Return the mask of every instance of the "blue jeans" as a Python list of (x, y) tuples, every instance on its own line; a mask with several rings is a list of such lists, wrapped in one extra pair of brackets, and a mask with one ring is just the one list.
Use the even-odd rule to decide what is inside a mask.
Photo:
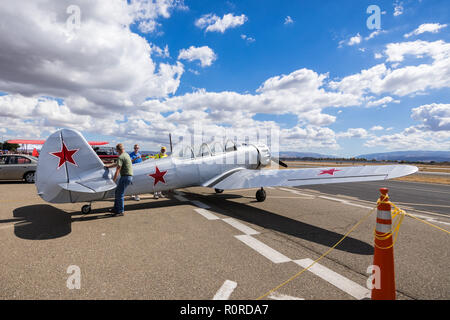
[(124, 195), (125, 191), (129, 184), (131, 184), (133, 177), (131, 176), (121, 176), (118, 183), (115, 191), (115, 195), (114, 210), (116, 213), (120, 213), (124, 212)]

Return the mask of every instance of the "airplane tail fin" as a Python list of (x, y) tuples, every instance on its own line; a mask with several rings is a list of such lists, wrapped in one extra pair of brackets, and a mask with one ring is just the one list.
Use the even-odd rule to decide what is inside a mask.
[(111, 175), (95, 152), (79, 131), (68, 129), (61, 129), (52, 134), (46, 141), (41, 150), (36, 173), (36, 185), (39, 195), (46, 201), (55, 203), (59, 203), (96, 200), (103, 197), (103, 193), (115, 188), (116, 186), (111, 177)]

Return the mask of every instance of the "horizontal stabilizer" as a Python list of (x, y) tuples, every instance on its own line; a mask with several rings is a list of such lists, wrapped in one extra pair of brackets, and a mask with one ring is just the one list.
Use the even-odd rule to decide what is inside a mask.
[(111, 180), (106, 180), (102, 181), (92, 181), (86, 182), (80, 181), (67, 183), (63, 183), (59, 184), (60, 187), (68, 191), (78, 192), (83, 193), (96, 193), (105, 192), (116, 188), (116, 184)]
[(416, 172), (418, 168), (414, 166), (404, 165), (381, 165), (377, 166), (362, 166), (346, 167), (324, 168), (287, 169), (277, 170), (252, 170), (246, 169), (235, 172), (221, 179), (217, 179), (215, 183), (209, 183), (208, 187), (226, 190), (229, 189), (243, 189), (276, 186), (297, 186), (323, 184), (351, 182), (356, 182), (385, 180), (405, 176)]

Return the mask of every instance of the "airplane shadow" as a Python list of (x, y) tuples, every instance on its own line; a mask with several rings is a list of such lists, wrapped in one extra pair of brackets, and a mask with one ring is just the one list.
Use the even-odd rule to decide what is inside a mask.
[[(83, 215), (80, 213), (67, 212), (51, 205), (43, 204), (31, 205), (17, 208), (13, 212), (13, 219), (0, 220), (0, 223), (7, 223), (16, 222), (14, 225), (14, 234), (21, 239), (32, 240), (45, 240), (59, 238), (67, 235), (71, 233), (71, 224), (74, 222), (86, 222), (99, 219), (118, 218), (111, 215), (108, 211), (109, 208), (101, 208), (93, 209), (91, 213), (87, 215)], [(163, 201), (153, 202), (146, 202), (137, 204), (125, 205), (125, 211), (129, 211), (145, 209), (150, 209), (175, 205), (180, 205), (180, 203), (168, 199)]]
[[(224, 215), (254, 224), (264, 228), (280, 232), (301, 239), (320, 244), (329, 247), (334, 245), (345, 235), (318, 227), (271, 212), (242, 203), (238, 203), (230, 200), (238, 198), (251, 198), (249, 197), (227, 194), (213, 194), (205, 196), (193, 193), (189, 193), (185, 192), (187, 197), (193, 197), (197, 198), (202, 197), (210, 203), (219, 208), (227, 206), (225, 210), (214, 210), (213, 208), (207, 209)], [(372, 255), (374, 251), (373, 246), (360, 240), (351, 237), (347, 237), (335, 248), (338, 250), (363, 255)]]
[[(187, 197), (194, 199), (204, 200), (213, 205), (209, 210), (234, 218), (301, 239), (331, 247), (342, 238), (343, 234), (338, 233), (280, 215), (273, 212), (250, 206), (244, 203), (239, 203), (231, 200), (241, 198), (253, 199), (254, 198), (233, 194), (219, 194), (201, 195), (184, 191)], [(13, 215), (15, 219), (0, 220), (1, 223), (18, 221), (14, 226), (14, 232), (17, 237), (29, 240), (40, 240), (53, 239), (65, 236), (71, 233), (71, 222), (85, 222), (99, 219), (118, 218), (113, 216), (108, 212), (108, 208), (94, 208), (90, 214), (86, 215), (79, 213), (67, 212), (47, 204), (40, 204), (21, 207), (14, 210)], [(361, 255), (372, 255), (374, 248), (366, 242), (347, 236), (335, 249), (338, 250)], [(158, 208), (183, 205), (184, 203), (169, 198), (165, 198), (157, 201), (128, 204), (125, 201), (125, 212), (147, 209), (149, 210)], [(214, 209), (213, 207), (220, 208), (226, 207), (226, 210)]]
[(17, 237), (29, 240), (46, 240), (65, 236), (71, 232), (71, 215), (59, 209), (49, 205), (41, 205), (31, 205), (18, 208), (13, 211), (13, 216), (20, 221), (14, 225), (14, 232)]

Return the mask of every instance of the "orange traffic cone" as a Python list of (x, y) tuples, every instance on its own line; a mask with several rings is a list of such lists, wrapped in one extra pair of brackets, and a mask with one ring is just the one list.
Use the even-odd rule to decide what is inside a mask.
[(37, 157), (39, 156), (39, 154), (36, 148), (34, 148), (32, 154), (32, 156)]
[(375, 234), (375, 244), (373, 265), (379, 268), (379, 284), (372, 287), (371, 298), (373, 300), (395, 300), (396, 298), (395, 280), (392, 229), (391, 206), (388, 202), (388, 188), (381, 188), (380, 190), (381, 194), (377, 209), (377, 220)]

